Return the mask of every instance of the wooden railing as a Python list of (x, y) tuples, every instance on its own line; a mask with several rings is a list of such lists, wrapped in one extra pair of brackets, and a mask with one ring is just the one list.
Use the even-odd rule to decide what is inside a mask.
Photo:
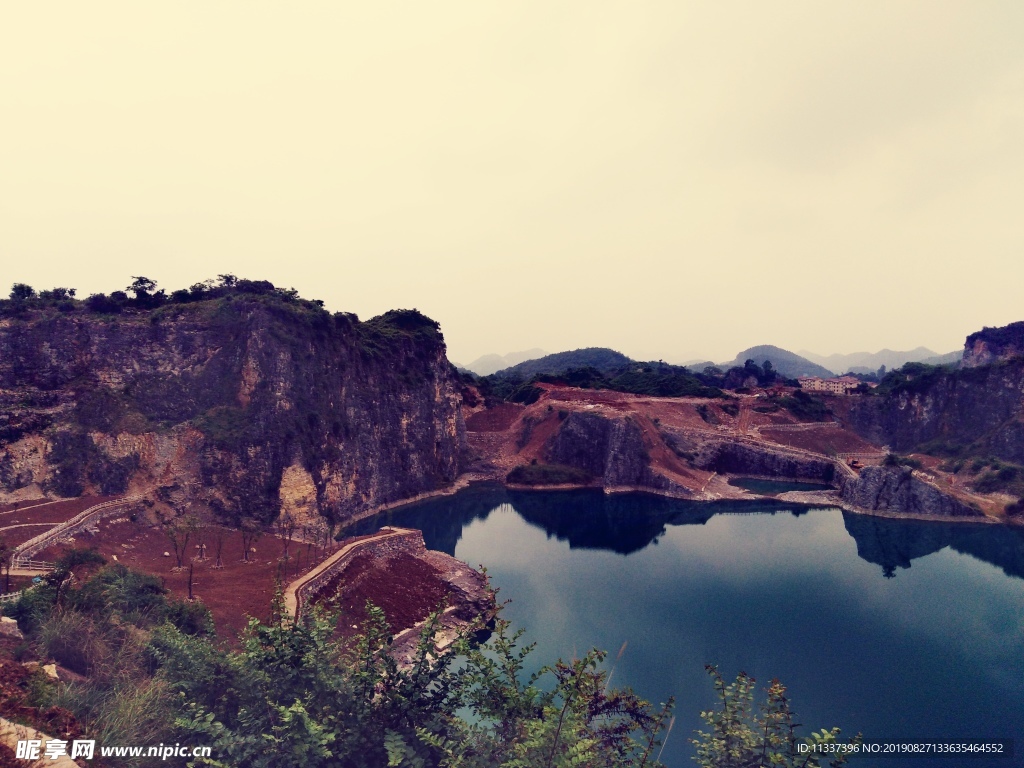
[(43, 533), (17, 546), (13, 551), (11, 561), (13, 567), (17, 568), (30, 567), (22, 564), (26, 563), (39, 562), (31, 560), (31, 556), (71, 536), (86, 524), (102, 517), (114, 510), (126, 504), (141, 500), (145, 496), (140, 494), (107, 501), (88, 508), (69, 520), (59, 524)]

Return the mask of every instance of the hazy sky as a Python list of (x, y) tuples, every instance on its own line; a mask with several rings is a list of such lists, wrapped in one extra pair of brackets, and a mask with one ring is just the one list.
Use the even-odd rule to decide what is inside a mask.
[(417, 307), (441, 322), (454, 361), (539, 346), (550, 351), (602, 344), (645, 359), (728, 358), (760, 342), (823, 353), (928, 346), (940, 353), (958, 348), (971, 330), (1024, 318), (1024, 2), (1004, 2), (535, 2), (395, 3), (133, 2), (8, 2), (0, 10), (0, 285), (76, 286), (81, 295), (120, 288), (141, 273), (171, 290), (223, 272), (274, 282), (365, 318), (395, 307)]

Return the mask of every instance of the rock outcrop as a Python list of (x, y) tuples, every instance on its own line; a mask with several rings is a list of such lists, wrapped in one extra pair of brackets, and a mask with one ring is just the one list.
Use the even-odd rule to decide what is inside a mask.
[(697, 467), (722, 473), (825, 482), (832, 482), (835, 469), (832, 461), (773, 449), (769, 447), (733, 441), (719, 440), (707, 440), (700, 445), (692, 461)]
[(895, 451), (907, 452), (933, 441), (944, 443), (951, 447), (975, 445), (977, 450), (1013, 462), (1024, 463), (1024, 358), (1018, 358), (957, 370), (929, 372), (898, 387), (886, 395), (851, 398), (849, 411), (844, 417), (851, 428), (873, 443), (891, 446)]
[(282, 505), (302, 518), (317, 513), (341, 520), (357, 512), (450, 485), (459, 473), (465, 442), (458, 390), (437, 324), (415, 311), (394, 311), (368, 321), (262, 297), (241, 295), (106, 316), (86, 311), (30, 311), (0, 320), (0, 500), (45, 492), (61, 496), (155, 488), (159, 499), (173, 505), (199, 500), (229, 517), (275, 518)]
[(653, 469), (642, 429), (634, 417), (612, 418), (592, 413), (572, 412), (562, 421), (560, 426), (544, 447), (544, 459), (553, 464), (560, 464), (582, 470), (600, 481), (606, 487), (637, 487), (688, 494), (689, 491)]
[(962, 361), (963, 367), (975, 367), (1024, 355), (1024, 322), (1015, 322), (1003, 327), (993, 328), (985, 328), (968, 336), (966, 340)]
[(887, 512), (928, 517), (971, 517), (984, 518), (983, 513), (933, 486), (915, 477), (912, 470), (906, 467), (871, 466), (863, 469), (857, 478), (843, 476), (840, 481), (842, 500), (865, 511)]

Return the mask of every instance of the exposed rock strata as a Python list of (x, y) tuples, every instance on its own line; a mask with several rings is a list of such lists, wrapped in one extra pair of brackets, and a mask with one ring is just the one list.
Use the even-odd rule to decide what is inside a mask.
[(835, 469), (831, 461), (793, 453), (774, 450), (769, 447), (740, 442), (720, 440), (708, 440), (700, 445), (693, 460), (694, 466), (722, 473), (826, 482), (832, 482)]
[(109, 317), (89, 314), (36, 315), (0, 321), (0, 499), (45, 491), (62, 497), (94, 492), (109, 494), (156, 486), (161, 500), (174, 505), (200, 500), (228, 515), (273, 519), (283, 505), (305, 518), (315, 511), (342, 519), (358, 511), (445, 487), (457, 478), (464, 448), (464, 430), (457, 389), (437, 325), (417, 312), (394, 312), (364, 323), (350, 315), (303, 311), (265, 301), (238, 297)]
[(612, 418), (590, 413), (574, 412), (568, 414), (558, 429), (544, 446), (544, 458), (551, 463), (564, 465), (583, 470), (599, 480), (605, 487), (640, 487), (655, 490), (688, 493), (687, 489), (653, 469), (643, 432), (634, 417)]
[(850, 399), (845, 419), (855, 431), (876, 444), (889, 445), (896, 451), (909, 451), (931, 441), (965, 445), (979, 443), (982, 449), (1008, 461), (1024, 462), (1024, 359), (1017, 358), (994, 364), (948, 372), (898, 390), (887, 396), (870, 396)]
[(904, 467), (873, 467), (865, 467), (857, 478), (845, 477), (841, 478), (841, 497), (843, 501), (864, 510), (934, 517), (984, 517), (983, 513), (954, 497), (915, 477), (911, 469)]
[(962, 361), (963, 367), (973, 367), (990, 364), (994, 362), (1024, 355), (1024, 322), (1015, 322), (1003, 327), (993, 328), (985, 328), (968, 336), (966, 340)]

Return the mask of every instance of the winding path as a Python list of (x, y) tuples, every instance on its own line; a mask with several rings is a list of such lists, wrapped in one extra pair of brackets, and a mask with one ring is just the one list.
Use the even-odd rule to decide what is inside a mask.
[(286, 611), (294, 619), (298, 618), (309, 587), (318, 583), (321, 579), (330, 577), (337, 566), (345, 564), (359, 550), (374, 546), (383, 540), (408, 536), (420, 532), (394, 527), (385, 527), (376, 534), (362, 538), (347, 544), (307, 573), (290, 583), (284, 592), (283, 597)]

